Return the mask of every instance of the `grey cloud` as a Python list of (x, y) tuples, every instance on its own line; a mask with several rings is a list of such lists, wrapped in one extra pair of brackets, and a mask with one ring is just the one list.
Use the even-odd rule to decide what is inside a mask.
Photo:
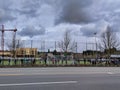
[(28, 17), (33, 17), (37, 16), (36, 11), (37, 10), (31, 9), (25, 9), (23, 10), (17, 10), (19, 13)]
[(110, 18), (109, 22), (111, 22), (111, 26), (112, 28), (115, 32), (119, 32), (120, 30), (120, 12), (114, 12), (113, 16)]
[(17, 11), (21, 14), (26, 16), (29, 17), (27, 16), (31, 17), (35, 17), (38, 16), (37, 11), (38, 10), (40, 9), (42, 2), (42, 0), (24, 0), (24, 1), (21, 6), (21, 8), (16, 10)]
[(16, 18), (11, 15), (8, 11), (1, 9), (0, 10), (0, 22), (3, 23), (7, 22), (8, 21), (12, 21), (16, 19)]
[(94, 33), (98, 32), (96, 28), (95, 24), (88, 24), (90, 25), (86, 25), (81, 28), (81, 32), (82, 32), (84, 36), (91, 37), (95, 34)]
[(115, 0), (117, 1), (111, 0), (100, 0), (98, 1), (94, 1), (92, 8), (89, 9), (90, 10), (91, 9), (91, 16), (92, 14), (95, 20), (96, 18), (96, 21), (103, 20), (104, 20), (110, 23), (110, 24), (114, 24), (117, 23), (115, 22), (120, 23), (120, 18), (119, 20), (120, 14), (120, 8), (119, 10), (120, 6), (120, 0)]
[(40, 26), (37, 28), (36, 28), (33, 26), (29, 26), (31, 25), (27, 26), (26, 27), (22, 29), (23, 30), (18, 33), (18, 34), (22, 36), (27, 36), (31, 38), (34, 36), (39, 35), (44, 35), (45, 33), (45, 28), (41, 26)]
[(15, 10), (21, 14), (19, 15), (25, 15), (27, 17), (31, 17), (31, 18), (35, 17), (39, 17), (41, 15), (41, 11), (42, 13), (45, 11), (42, 11), (42, 6), (47, 5), (49, 5), (53, 7), (54, 3), (56, 0), (24, 0), (23, 4), (22, 2), (21, 8)]
[(56, 20), (56, 23), (63, 23), (61, 22), (70, 23), (86, 23), (91, 21), (91, 16), (90, 18), (88, 11), (87, 13), (85, 9), (89, 7), (89, 5), (91, 5), (93, 0), (70, 0), (66, 2), (65, 0), (62, 0), (61, 7), (62, 8), (60, 13), (59, 14), (59, 15)]
[(8, 21), (12, 21), (16, 19), (16, 17), (12, 15), (12, 12), (10, 11), (12, 11), (11, 8), (12, 7), (8, 7), (12, 4), (10, 1), (4, 2), (6, 1), (2, 0), (0, 2), (0, 23), (4, 23), (3, 24)]
[(98, 32), (96, 33), (99, 34), (99, 35), (104, 32), (104, 31), (108, 24), (114, 32), (120, 32), (120, 24), (119, 26), (120, 20), (120, 8), (119, 10), (120, 6), (120, 0), (115, 0), (117, 1), (111, 0), (102, 0), (96, 1), (94, 0), (94, 2), (90, 8), (87, 10), (90, 11), (89, 15), (93, 17), (92, 20), (94, 21), (87, 23), (89, 24), (84, 25), (81, 29), (81, 31), (83, 34), (84, 35), (90, 37), (88, 36), (93, 36), (94, 32)]
[(100, 33), (102, 33), (106, 30), (105, 29), (107, 25), (108, 27), (109, 23), (103, 20), (93, 23), (90, 23), (86, 25), (82, 26), (82, 28), (80, 30), (84, 36), (91, 37), (95, 36), (94, 35), (95, 32), (98, 36), (102, 34)]
[[(107, 24), (103, 22), (108, 22), (114, 31), (118, 32), (120, 29), (120, 24), (119, 26), (120, 20), (120, 0), (115, 0), (117, 1), (111, 0), (66, 0), (68, 1), (64, 0), (20, 0), (19, 2), (16, 0), (8, 0), (7, 2), (4, 0), (0, 0), (0, 23), (3, 22), (12, 21), (19, 18), (19, 19), (23, 17), (23, 19), (17, 21), (20, 23), (25, 22), (22, 20), (28, 20), (28, 22), (32, 22), (36, 24), (40, 23), (41, 25), (44, 24), (45, 24), (46, 28), (52, 25), (48, 23), (54, 23), (54, 20), (56, 24), (65, 23), (71, 23), (72, 26), (72, 24), (83, 25), (80, 23), (84, 23), (83, 27), (81, 29), (82, 34), (88, 36), (94, 32), (101, 32), (102, 30)], [(24, 34), (31, 37), (38, 34), (35, 34), (37, 33), (33, 31), (29, 28), (28, 28), (29, 26), (28, 26), (21, 31), (22, 33), (23, 31), (26, 32), (21, 34), (21, 35), (25, 35)], [(40, 8), (45, 5), (42, 4), (44, 4), (48, 5), (48, 7), (46, 8)], [(19, 6), (16, 8), (15, 9), (15, 4), (16, 2)], [(18, 17), (15, 17), (16, 12)], [(100, 23), (101, 20), (105, 20), (104, 21)], [(55, 17), (56, 15), (56, 19), (54, 19), (54, 15)], [(39, 29), (34, 28), (33, 29), (37, 30)], [(49, 9), (49, 4), (50, 6), (50, 10), (47, 9)], [(33, 35), (30, 33), (34, 32)], [(11, 5), (13, 6), (11, 9)], [(49, 19), (52, 17), (53, 19)], [(19, 4), (17, 3), (22, 2)], [(25, 15), (26, 17), (22, 16)], [(35, 19), (32, 18), (35, 17)], [(29, 30), (29, 32), (26, 31)], [(48, 13), (51, 12), (50, 14)], [(29, 19), (27, 18), (30, 17)], [(31, 35), (28, 35), (29, 34)]]

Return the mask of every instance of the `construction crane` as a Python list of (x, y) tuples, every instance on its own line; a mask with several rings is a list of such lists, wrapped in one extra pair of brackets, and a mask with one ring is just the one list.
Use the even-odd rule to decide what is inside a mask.
[(16, 34), (17, 29), (16, 28), (14, 29), (4, 29), (4, 25), (2, 25), (2, 29), (0, 29), (1, 33), (2, 31), (1, 43), (2, 55), (3, 57), (4, 55), (4, 32), (6, 31), (10, 31), (14, 32), (13, 39), (13, 48), (15, 48), (15, 42), (14, 44), (15, 40)]

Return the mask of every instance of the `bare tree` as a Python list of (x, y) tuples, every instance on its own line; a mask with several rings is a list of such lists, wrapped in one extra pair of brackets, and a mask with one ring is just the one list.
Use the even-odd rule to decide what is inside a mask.
[(76, 44), (74, 40), (73, 42), (70, 34), (70, 31), (66, 30), (63, 37), (63, 41), (62, 39), (58, 44), (59, 48), (61, 48), (63, 52), (71, 52), (75, 51), (76, 47)]
[(76, 50), (76, 44), (74, 40), (73, 42), (70, 34), (70, 31), (66, 30), (64, 33), (63, 40), (61, 40), (58, 44), (59, 48), (62, 49), (63, 53), (64, 52), (66, 59), (65, 57), (66, 60), (65, 61), (67, 66), (68, 56), (68, 52), (72, 52)]
[(9, 50), (12, 51), (13, 57), (15, 57), (16, 53), (16, 48), (24, 47), (23, 46), (23, 42), (20, 40), (12, 40), (12, 42), (8, 41), (6, 44)]
[(101, 39), (100, 48), (104, 50), (107, 50), (107, 53), (110, 54), (111, 54), (111, 51), (113, 48), (118, 49), (120, 45), (119, 41), (118, 40), (115, 32), (113, 32), (110, 26), (107, 26), (106, 31), (101, 35)]
[(22, 40), (17, 40), (10, 42), (11, 41), (6, 42), (7, 48), (10, 50), (15, 50), (13, 49), (23, 47), (23, 43)]

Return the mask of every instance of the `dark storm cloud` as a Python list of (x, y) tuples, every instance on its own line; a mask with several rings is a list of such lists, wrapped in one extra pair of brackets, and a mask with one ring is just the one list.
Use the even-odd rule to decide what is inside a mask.
[(31, 25), (27, 26), (26, 27), (22, 29), (23, 30), (18, 33), (18, 34), (22, 36), (27, 36), (31, 38), (34, 36), (40, 35), (44, 35), (45, 33), (45, 28), (41, 26), (40, 26), (37, 28), (36, 28), (33, 26), (29, 26)]
[(61, 8), (62, 8), (56, 20), (56, 23), (63, 23), (61, 22), (70, 23), (78, 23), (76, 24), (81, 23), (87, 23), (91, 21), (91, 17), (90, 17), (88, 12), (86, 11), (86, 7), (87, 8), (91, 5), (93, 0), (72, 0), (64, 1), (66, 0), (61, 0)]

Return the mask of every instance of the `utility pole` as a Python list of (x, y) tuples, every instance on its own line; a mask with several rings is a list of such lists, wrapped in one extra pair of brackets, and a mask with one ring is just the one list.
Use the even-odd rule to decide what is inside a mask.
[(76, 43), (76, 54), (77, 52), (77, 47), (78, 49), (77, 41)]
[(96, 35), (98, 33), (94, 33), (95, 41), (96, 53), (95, 52), (96, 56), (96, 60), (97, 58), (97, 46)]
[(55, 51), (56, 49), (56, 40), (55, 42)]
[(43, 42), (44, 50), (45, 53), (45, 39)]
[(41, 51), (44, 52), (45, 52), (45, 41), (41, 41)]
[(2, 38), (1, 43), (2, 54), (3, 60), (4, 58), (4, 25), (2, 25), (2, 31), (1, 29), (2, 33), (2, 37), (1, 40)]
[(32, 48), (33, 40), (31, 40), (31, 46), (30, 55), (32, 59)]
[(31, 48), (32, 50), (33, 41), (32, 39), (31, 42)]

